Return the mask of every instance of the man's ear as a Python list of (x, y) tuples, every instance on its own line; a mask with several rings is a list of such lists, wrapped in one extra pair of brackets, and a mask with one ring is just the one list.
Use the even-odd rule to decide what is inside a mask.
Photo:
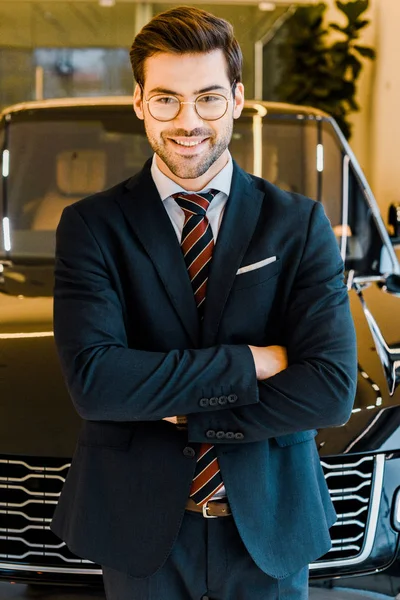
[(136, 84), (134, 91), (133, 98), (133, 107), (136, 115), (140, 120), (144, 120), (143, 107), (142, 93), (142, 89), (140, 85)]
[(233, 113), (234, 119), (235, 119), (239, 118), (242, 112), (244, 105), (244, 87), (242, 83), (241, 82), (237, 82), (235, 86), (234, 109)]

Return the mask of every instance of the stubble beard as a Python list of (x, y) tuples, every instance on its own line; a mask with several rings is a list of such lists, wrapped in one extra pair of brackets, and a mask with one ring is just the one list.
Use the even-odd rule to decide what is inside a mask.
[[(220, 133), (217, 140), (214, 134), (207, 130), (203, 129), (196, 129), (188, 133), (181, 130), (171, 130), (162, 132), (158, 138), (149, 130), (144, 122), (145, 129), (148, 140), (152, 149), (166, 165), (173, 174), (181, 179), (195, 179), (205, 174), (227, 149), (231, 140), (233, 129), (233, 118)], [(179, 156), (173, 152), (173, 149), (169, 150), (166, 146), (174, 143), (167, 140), (168, 137), (178, 137), (187, 136), (189, 140), (190, 137), (199, 136), (208, 137), (207, 143), (209, 147), (209, 151), (199, 156)]]

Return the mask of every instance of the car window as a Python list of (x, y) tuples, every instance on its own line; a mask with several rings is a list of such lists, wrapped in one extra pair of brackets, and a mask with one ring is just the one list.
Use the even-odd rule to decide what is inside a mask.
[[(8, 147), (10, 159), (10, 169), (6, 190), (11, 233), (11, 254), (15, 257), (53, 259), (55, 250), (55, 231), (64, 207), (84, 197), (108, 188), (130, 177), (140, 170), (152, 153), (144, 132), (143, 123), (134, 117), (132, 111), (113, 107), (94, 111), (80, 107), (74, 111), (38, 111), (33, 115), (25, 114), (11, 121), (8, 131)], [(293, 114), (272, 113), (261, 122), (257, 132), (254, 118), (246, 112), (235, 124), (230, 149), (233, 156), (240, 166), (249, 172), (258, 174), (287, 191), (300, 193), (323, 203), (346, 260), (346, 267), (365, 273), (379, 271), (379, 252), (382, 247), (381, 239), (364, 194), (350, 164), (349, 171), (348, 193), (349, 211), (347, 218), (343, 213), (343, 163), (344, 151), (330, 122)]]
[(7, 188), (7, 195), (11, 225), (12, 253), (22, 257), (36, 256), (49, 258), (54, 255), (55, 231), (64, 207), (84, 197), (105, 189), (130, 177), (140, 169), (146, 160), (152, 154), (139, 121), (127, 115), (109, 116), (103, 119), (52, 120), (16, 123), (9, 127), (10, 173)]
[(324, 121), (322, 125), (321, 143), (323, 147), (322, 152), (323, 157), (321, 175), (321, 199), (334, 231), (345, 262), (346, 271), (354, 270), (357, 275), (377, 275), (386, 269), (390, 271), (394, 268), (388, 256), (382, 261), (384, 242), (367, 198), (365, 190), (357, 175), (357, 169), (351, 158), (347, 154), (330, 121)]
[(354, 269), (358, 275), (378, 275), (381, 271), (381, 261), (382, 249), (384, 245), (371, 208), (368, 203), (363, 189), (357, 177), (354, 167), (351, 163), (349, 166), (349, 180), (348, 225), (346, 229), (347, 235), (346, 258), (345, 260), (347, 269)]
[(330, 122), (322, 121), (320, 127), (318, 157), (318, 163), (317, 168), (320, 179), (320, 199), (324, 206), (327, 215), (330, 220), (332, 227), (336, 228), (341, 225), (343, 219), (342, 210), (343, 178), (343, 160), (344, 152), (336, 133)]
[[(110, 187), (117, 183), (130, 177), (142, 168), (145, 160), (153, 154), (146, 138), (142, 122), (126, 111), (89, 116), (89, 111), (79, 113), (67, 114), (45, 118), (39, 114), (36, 119), (28, 118), (11, 124), (9, 128), (10, 174), (7, 187), (7, 194), (11, 224), (12, 254), (23, 258), (38, 257), (50, 258), (54, 255), (55, 231), (64, 207), (84, 197)], [(283, 118), (272, 115), (262, 126), (261, 150), (262, 157), (258, 156), (261, 166), (261, 175), (283, 189), (316, 197), (316, 168), (315, 163), (317, 134), (315, 122), (300, 120), (295, 117)], [(253, 118), (245, 115), (236, 122), (230, 149), (235, 160), (247, 171), (254, 172), (255, 160)]]
[[(316, 199), (316, 175), (315, 158), (317, 134), (315, 122), (303, 121), (291, 116), (285, 117), (272, 115), (265, 119), (262, 125), (261, 144), (257, 147), (254, 132), (253, 118), (249, 117), (243, 117), (235, 123), (230, 149), (232, 155), (239, 165), (247, 171), (261, 176), (282, 189), (303, 194)], [(261, 166), (261, 172), (257, 173), (256, 166), (258, 162)], [(255, 149), (261, 156), (255, 156)]]

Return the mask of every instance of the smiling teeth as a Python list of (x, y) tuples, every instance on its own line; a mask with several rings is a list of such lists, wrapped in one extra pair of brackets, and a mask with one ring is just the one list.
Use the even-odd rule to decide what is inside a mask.
[(189, 147), (198, 145), (203, 142), (202, 141), (192, 142), (183, 142), (175, 140), (175, 141), (177, 144)]

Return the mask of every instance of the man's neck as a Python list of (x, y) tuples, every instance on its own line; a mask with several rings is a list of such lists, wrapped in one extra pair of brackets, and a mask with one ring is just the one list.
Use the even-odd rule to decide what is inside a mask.
[(194, 179), (186, 179), (180, 178), (174, 175), (163, 161), (156, 154), (156, 162), (158, 167), (163, 174), (186, 190), (196, 192), (201, 190), (206, 187), (209, 182), (227, 165), (230, 155), (227, 149), (211, 166), (203, 175)]

